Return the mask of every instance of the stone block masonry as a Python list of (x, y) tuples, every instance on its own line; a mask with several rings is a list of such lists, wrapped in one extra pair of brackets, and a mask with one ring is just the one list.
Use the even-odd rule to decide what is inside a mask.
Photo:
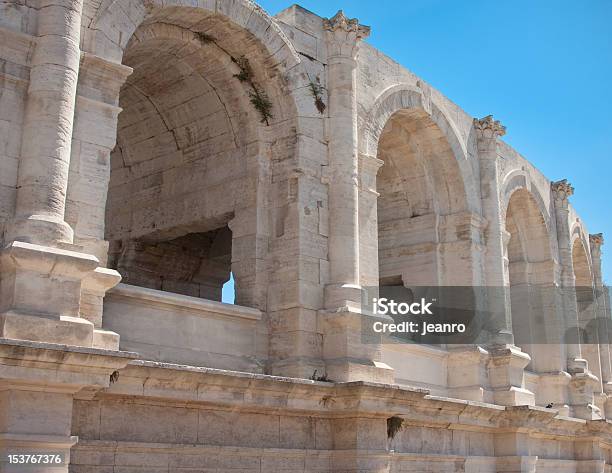
[[(612, 466), (612, 361), (610, 357), (610, 296), (600, 277), (603, 234), (590, 234), (570, 203), (574, 190), (568, 179), (552, 182), (503, 140), (506, 128), (492, 116), (472, 118), (439, 92), (367, 43), (370, 28), (341, 12), (324, 19), (295, 4), (272, 17), (250, 0), (149, 0), (7, 2), (0, 9), (0, 471), (96, 473), (119, 472), (261, 473), (520, 472), (605, 472)], [(468, 306), (486, 314), (487, 342), (464, 345), (405, 344), (385, 334), (362, 340), (365, 312), (360, 303), (366, 287), (399, 286), (415, 295), (423, 287), (493, 288), (474, 291)], [(65, 461), (56, 466), (8, 464), (9, 454), (59, 453)], [(221, 304), (221, 289), (233, 276), (236, 305)], [(576, 336), (560, 341), (558, 327), (574, 327)], [(547, 343), (527, 343), (524, 335), (535, 332)], [(594, 322), (602, 328), (588, 338)], [(391, 320), (378, 314), (381, 326)]]

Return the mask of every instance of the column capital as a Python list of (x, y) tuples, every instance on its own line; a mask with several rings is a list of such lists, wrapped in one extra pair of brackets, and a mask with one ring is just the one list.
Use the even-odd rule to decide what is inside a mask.
[(568, 198), (574, 194), (574, 189), (567, 179), (551, 182), (551, 188), (555, 202), (558, 202), (562, 204), (565, 209), (568, 203)]
[(370, 26), (360, 25), (357, 18), (350, 19), (344, 14), (343, 10), (339, 10), (331, 19), (323, 19), (323, 26), (324, 30), (334, 32), (340, 30), (349, 33), (353, 33), (356, 35), (356, 39), (362, 39), (370, 35)]
[(589, 241), (591, 252), (591, 253), (595, 255), (595, 254), (599, 255), (601, 250), (601, 247), (604, 243), (603, 233), (598, 233), (596, 234), (589, 234)]
[(595, 234), (589, 234), (589, 241), (591, 246), (600, 246), (604, 244), (604, 240), (603, 233), (599, 233)]
[(355, 58), (358, 50), (358, 44), (360, 40), (369, 36), (371, 27), (359, 24), (358, 18), (347, 18), (343, 11), (339, 10), (332, 18), (327, 19), (323, 19), (323, 28), (327, 33), (329, 52), (328, 56), (331, 58), (338, 57), (346, 57)]
[(495, 138), (503, 136), (506, 134), (506, 127), (502, 125), (500, 121), (494, 119), (492, 115), (488, 115), (480, 119), (474, 118), (473, 123), (474, 128), (480, 132), (484, 137), (491, 138)]

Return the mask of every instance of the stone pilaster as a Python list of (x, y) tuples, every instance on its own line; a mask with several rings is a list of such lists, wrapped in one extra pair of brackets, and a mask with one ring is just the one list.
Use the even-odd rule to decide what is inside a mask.
[[(569, 197), (574, 194), (574, 189), (566, 179), (550, 183), (553, 200), (559, 253), (561, 296), (561, 304), (559, 317), (562, 317), (567, 331), (578, 327), (578, 311), (575, 290), (575, 280), (569, 222)], [(588, 419), (600, 418), (599, 408), (595, 407), (594, 394), (600, 381), (588, 370), (588, 362), (582, 357), (579, 339), (575, 343), (566, 343), (567, 370), (571, 376), (569, 387), (569, 399), (571, 414), (576, 417)]]
[(473, 125), (476, 133), (480, 168), (481, 196), (483, 215), (487, 221), (484, 233), (484, 261), (487, 289), (487, 307), (491, 320), (487, 325), (490, 335), (488, 342), (490, 357), (488, 369), (490, 381), (496, 403), (508, 405), (534, 404), (534, 395), (523, 387), (523, 378), (524, 370), (531, 358), (514, 345), (510, 307), (509, 278), (507, 256), (508, 234), (505, 229), (501, 204), (500, 162), (501, 158), (497, 151), (498, 140), (505, 135), (506, 129), (499, 121), (489, 115), (481, 119), (474, 119)]
[[(578, 310), (574, 291), (575, 281), (569, 223), (569, 197), (574, 194), (574, 189), (566, 179), (550, 183), (553, 198), (559, 255), (560, 277), (560, 283), (562, 290), (562, 315), (567, 329), (578, 327)], [(577, 369), (586, 369), (586, 360), (581, 359), (580, 344), (567, 344), (567, 354), (568, 370)]]
[(327, 71), (328, 105), (329, 115), (327, 119), (329, 166), (329, 246), (330, 280), (325, 289), (325, 310), (320, 312), (320, 324), (324, 336), (323, 349), (327, 377), (336, 381), (365, 380), (383, 382), (392, 382), (393, 370), (379, 361), (381, 357), (380, 337), (376, 340), (364, 340), (362, 334), (367, 322), (362, 313), (362, 288), (360, 284), (359, 225), (359, 174), (356, 83), (357, 55), (360, 41), (369, 35), (369, 27), (360, 25), (357, 19), (349, 19), (340, 10), (333, 18), (322, 20), (328, 52)]

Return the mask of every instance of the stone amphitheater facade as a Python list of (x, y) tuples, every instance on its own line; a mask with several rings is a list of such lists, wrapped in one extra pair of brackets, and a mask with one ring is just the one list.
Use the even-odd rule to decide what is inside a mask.
[[(552, 182), (501, 139), (506, 129), (490, 116), (475, 120), (434, 88), (365, 42), (370, 29), (340, 12), (327, 20), (294, 5), (272, 17), (249, 0), (6, 0), (0, 6), (0, 434), (1, 471), (70, 471), (74, 473), (421, 472), (610, 472), (612, 461), (612, 368), (608, 340), (523, 346), (512, 335), (528, 322), (520, 287), (590, 288), (541, 301), (536, 316), (552, 327), (559, 318), (579, 318), (586, 303), (607, 321), (600, 257), (603, 236), (590, 234), (568, 201), (574, 190), (566, 180)], [(362, 291), (387, 280), (404, 286), (501, 287), (508, 298), (488, 325), (493, 336), (485, 343), (439, 346), (378, 341), (362, 344)], [(8, 464), (9, 453), (58, 452), (65, 455), (62, 465), (27, 467)], [(236, 284), (236, 305), (220, 304), (221, 289), (232, 273)], [(494, 306), (486, 296), (478, 304)]]

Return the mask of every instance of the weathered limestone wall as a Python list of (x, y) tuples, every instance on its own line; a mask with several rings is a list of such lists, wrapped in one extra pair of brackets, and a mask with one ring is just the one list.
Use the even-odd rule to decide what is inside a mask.
[[(72, 472), (83, 472), (102, 469), (145, 468), (152, 473), (182, 468), (187, 470), (336, 472), (345, 471), (394, 472), (404, 471), (495, 472), (527, 471), (600, 471), (610, 459), (609, 434), (603, 433), (601, 421), (579, 421), (557, 416), (554, 411), (531, 407), (505, 407), (454, 400), (428, 395), (423, 390), (394, 388), (364, 383), (326, 383), (251, 375), (237, 375), (217, 370), (191, 368), (134, 361), (111, 388), (93, 398), (75, 400), (73, 415), (73, 433), (79, 436), (79, 442), (72, 450)], [(392, 417), (402, 423), (390, 436), (388, 428)]]
[[(608, 339), (530, 345), (521, 343), (520, 332), (539, 316), (549, 331), (561, 320), (585, 327), (593, 316), (607, 316), (601, 273), (601, 234), (590, 235), (569, 202), (574, 188), (565, 180), (552, 182), (501, 140), (506, 128), (490, 116), (477, 120), (400, 65), (365, 43), (370, 29), (340, 13), (325, 20), (295, 5), (273, 19), (248, 0), (203, 0), (198, 3), (119, 0), (115, 2), (42, 2), (38, 5), (0, 4), (0, 315), (1, 453), (26, 445), (44, 448), (55, 445), (72, 454), (70, 471), (82, 473), (131, 470), (373, 472), (408, 471), (606, 471), (611, 459), (612, 365)], [(361, 340), (362, 288), (384, 284), (503, 287), (501, 308), (490, 319), (491, 340), (476, 346), (410, 346), (382, 339), (366, 344)], [(236, 307), (215, 302), (231, 270), (236, 282)], [(527, 305), (526, 284), (552, 290), (545, 300)], [(470, 303), (478, 309), (497, 307), (492, 293), (478, 293)]]
[(139, 353), (142, 359), (247, 372), (263, 372), (266, 353), (260, 350), (265, 343), (257, 329), (263, 315), (259, 310), (161, 291), (121, 284), (109, 291), (105, 299), (104, 323), (107, 328), (122, 334), (121, 345), (122, 349)]

